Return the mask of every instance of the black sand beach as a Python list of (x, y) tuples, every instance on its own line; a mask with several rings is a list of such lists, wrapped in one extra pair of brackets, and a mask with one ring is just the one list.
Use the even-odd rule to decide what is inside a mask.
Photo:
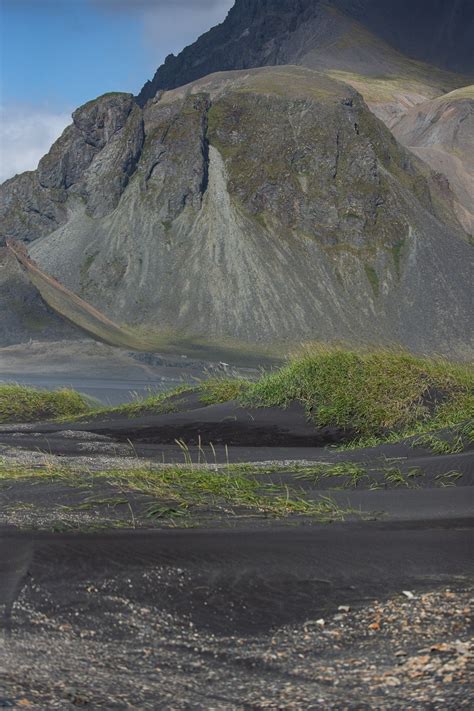
[[(207, 407), (188, 395), (186, 411), (131, 417), (115, 413), (78, 422), (0, 427), (0, 454), (5, 473), (23, 466), (32, 473), (23, 479), (5, 474), (0, 482), (0, 601), (4, 609), (0, 705), (41, 710), (83, 707), (111, 709), (400, 709), (458, 709), (471, 707), (471, 605), (474, 594), (473, 523), (474, 454), (471, 449), (439, 456), (409, 440), (363, 449), (341, 450), (332, 446), (347, 434), (337, 430), (314, 430), (300, 406), (249, 410), (234, 403)], [(170, 467), (172, 471), (210, 471), (222, 479), (249, 475), (270, 498), (275, 487), (296, 502), (325, 507), (324, 520), (304, 508), (280, 518), (273, 513), (209, 499), (182, 512), (146, 489), (127, 487), (117, 472), (138, 471), (151, 478)], [(332, 477), (318, 475), (321, 467), (342, 467)]]
[(472, 652), (469, 642), (473, 571), (472, 559), (473, 521), (402, 524), (361, 523), (293, 529), (133, 532), (93, 535), (33, 535), (2, 532), (3, 561), (0, 592), (3, 603), (18, 595), (11, 619), (5, 620), (0, 669), (1, 700), (4, 707), (27, 706), (36, 709), (102, 708), (107, 709), (263, 709), (267, 708), (396, 709), (403, 707), (421, 709), (469, 709), (472, 699), (469, 683)]

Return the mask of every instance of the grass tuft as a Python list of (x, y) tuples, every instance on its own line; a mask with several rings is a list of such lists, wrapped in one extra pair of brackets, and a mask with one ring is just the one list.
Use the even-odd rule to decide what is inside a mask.
[(91, 408), (91, 400), (73, 390), (63, 389), (56, 391), (48, 391), (16, 384), (0, 385), (0, 423), (23, 423), (44, 420), (50, 420), (60, 417), (73, 417), (88, 412)]
[[(91, 481), (104, 480), (121, 492), (121, 497), (112, 499), (89, 499), (79, 506), (83, 510), (89, 510), (95, 505), (105, 504), (123, 505), (127, 503), (125, 492), (138, 492), (152, 499), (146, 510), (146, 519), (172, 519), (193, 514), (216, 512), (232, 516), (244, 511), (252, 515), (285, 518), (293, 516), (308, 516), (320, 522), (344, 521), (348, 516), (362, 516), (362, 512), (342, 507), (329, 496), (320, 496), (317, 501), (307, 499), (301, 487), (292, 487), (263, 483), (257, 478), (258, 471), (234, 473), (230, 467), (228, 471), (210, 469), (205, 467), (171, 466), (153, 470), (147, 469), (115, 470), (94, 472), (90, 476)], [(82, 488), (88, 482), (85, 473), (57, 467), (29, 468), (14, 466), (4, 466), (0, 465), (0, 481), (28, 480), (33, 481), (47, 480), (52, 481), (58, 480)]]
[(454, 364), (447, 361), (417, 357), (404, 352), (380, 351), (357, 352), (338, 348), (309, 349), (280, 370), (269, 374), (248, 387), (244, 396), (245, 404), (257, 406), (287, 406), (293, 401), (299, 401), (304, 405), (309, 416), (318, 427), (336, 427), (345, 430), (352, 439), (366, 439), (390, 435), (403, 436), (419, 432), (458, 426), (474, 418), (474, 370), (472, 366)]
[[(43, 419), (82, 420), (114, 414), (133, 417), (146, 413), (164, 414), (176, 411), (180, 406), (180, 396), (185, 400), (187, 395), (196, 392), (204, 406), (237, 400), (245, 407), (287, 407), (294, 401), (302, 403), (315, 426), (339, 429), (347, 446), (367, 447), (408, 437), (432, 434), (434, 438), (424, 443), (435, 452), (461, 451), (464, 443), (472, 443), (474, 435), (474, 368), (470, 365), (455, 364), (446, 360), (418, 357), (402, 351), (378, 350), (361, 352), (340, 347), (307, 347), (307, 348), (280, 369), (265, 374), (257, 381), (227, 378), (212, 378), (192, 386), (184, 385), (172, 391), (152, 395), (132, 403), (113, 408), (92, 409), (85, 398), (77, 393), (65, 390), (52, 393), (14, 385), (0, 386), (0, 423), (33, 421)], [(450, 431), (456, 438), (447, 445), (436, 434), (445, 430)]]
[(123, 415), (131, 418), (140, 416), (146, 414), (168, 414), (175, 411), (178, 396), (187, 394), (192, 392), (195, 388), (188, 385), (183, 385), (164, 392), (152, 393), (144, 397), (138, 397), (132, 402), (112, 407), (102, 407), (96, 408), (84, 414), (80, 414), (72, 419), (76, 421), (87, 421), (105, 416), (116, 415)]
[(215, 377), (205, 381), (200, 384), (199, 389), (201, 393), (201, 401), (206, 405), (214, 405), (244, 398), (251, 385), (250, 381), (242, 379), (224, 378)]

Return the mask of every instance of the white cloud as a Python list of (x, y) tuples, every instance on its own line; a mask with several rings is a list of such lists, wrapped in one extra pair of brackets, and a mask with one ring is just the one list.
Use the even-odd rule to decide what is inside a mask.
[[(143, 19), (145, 41), (150, 52), (155, 58), (155, 70), (168, 53), (178, 53), (185, 46), (195, 41), (199, 35), (225, 19), (227, 12), (234, 5), (234, 0), (90, 0), (95, 6), (104, 10), (139, 13)], [(0, 106), (0, 183), (19, 173), (36, 168), (39, 161), (49, 150), (54, 141), (59, 137), (66, 126), (71, 123), (71, 117), (69, 112), (20, 104)], [(42, 0), (45, 6), (67, 7), (69, 0)], [(35, 3), (39, 0), (5, 0), (11, 2)], [(148, 78), (143, 75), (143, 83)]]
[(224, 20), (228, 12), (234, 3), (234, 0), (217, 0), (213, 2), (199, 2), (192, 4), (183, 0), (179, 12), (175, 6), (166, 3), (159, 4), (159, 8), (150, 8), (145, 11), (145, 38), (149, 47), (159, 51), (163, 57), (170, 53), (176, 54), (186, 46), (196, 41), (200, 35)]
[(114, 13), (127, 13), (140, 16), (143, 20), (145, 42), (156, 58), (157, 68), (166, 55), (179, 52), (186, 46), (197, 40), (200, 35), (224, 20), (228, 12), (235, 3), (235, 0), (92, 0), (95, 7), (104, 11)]
[(39, 161), (49, 150), (54, 141), (59, 137), (66, 126), (71, 123), (71, 114), (67, 112), (52, 111), (24, 105), (0, 106), (0, 183), (18, 173), (36, 168)]

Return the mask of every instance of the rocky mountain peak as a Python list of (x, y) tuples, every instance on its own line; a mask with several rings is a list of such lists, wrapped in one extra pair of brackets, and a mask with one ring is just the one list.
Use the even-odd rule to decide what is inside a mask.
[[(311, 22), (312, 35), (304, 49), (324, 49), (333, 40), (338, 41), (338, 26), (350, 21), (359, 23), (376, 38), (412, 58), (432, 63), (437, 67), (474, 75), (474, 4), (470, 0), (237, 0), (225, 21), (200, 37), (194, 44), (184, 49), (177, 57), (170, 55), (151, 81), (147, 82), (138, 96), (139, 103), (143, 105), (159, 91), (181, 86), (214, 72), (282, 64), (306, 64), (300, 36), (296, 33), (307, 23)], [(352, 40), (356, 44), (367, 44), (367, 36), (361, 35), (355, 29)], [(380, 71), (380, 55), (373, 57), (373, 71)], [(349, 56), (348, 69), (352, 62)], [(338, 20), (333, 16), (336, 10)]]

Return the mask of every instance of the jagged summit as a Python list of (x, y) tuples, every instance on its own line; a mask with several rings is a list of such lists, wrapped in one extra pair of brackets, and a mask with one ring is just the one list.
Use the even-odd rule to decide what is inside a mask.
[(399, 51), (413, 59), (431, 63), (439, 68), (474, 75), (474, 3), (470, 0), (236, 0), (225, 21), (202, 36), (177, 56), (170, 55), (151, 81), (146, 83), (137, 99), (142, 105), (160, 90), (176, 88), (214, 72), (279, 64), (301, 64), (315, 68), (326, 66), (369, 74), (398, 73), (400, 65)]

